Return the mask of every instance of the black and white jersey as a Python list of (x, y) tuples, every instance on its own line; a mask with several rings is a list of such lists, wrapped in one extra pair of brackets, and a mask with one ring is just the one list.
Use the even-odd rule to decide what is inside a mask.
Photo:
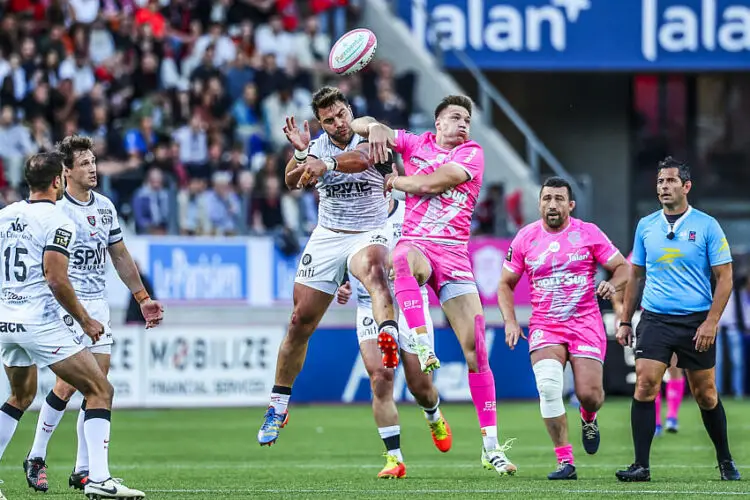
[(29, 324), (43, 324), (59, 320), (62, 308), (54, 297), (44, 275), (43, 260), (45, 252), (59, 252), (69, 257), (72, 249), (76, 243), (76, 229), (74, 224), (64, 212), (61, 207), (50, 201), (45, 200), (33, 201), (27, 200), (11, 204), (0, 211), (0, 260), (2, 264), (0, 275), (2, 282), (0, 298), (0, 317), (2, 321)]
[(106, 298), (106, 267), (108, 252), (108, 247), (122, 240), (123, 236), (114, 204), (106, 197), (100, 194), (92, 192), (88, 202), (81, 202), (74, 198), (66, 192), (59, 204), (75, 225), (77, 233), (76, 243), (70, 252), (69, 276), (79, 298), (86, 300)]
[[(382, 228), (386, 221), (388, 204), (383, 192), (384, 177), (371, 165), (365, 172), (351, 174), (334, 171), (326, 172), (316, 184), (319, 194), (318, 224), (326, 228), (350, 231), (368, 231)], [(335, 157), (345, 152), (355, 150), (359, 144), (367, 141), (356, 133), (344, 150), (333, 143), (328, 135), (325, 133), (310, 143), (308, 154), (315, 158)]]

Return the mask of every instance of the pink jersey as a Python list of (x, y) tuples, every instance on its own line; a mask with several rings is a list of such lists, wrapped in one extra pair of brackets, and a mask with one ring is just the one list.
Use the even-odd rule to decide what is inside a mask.
[(559, 233), (548, 233), (540, 220), (525, 226), (516, 236), (511, 244), (504, 265), (509, 270), (520, 275), (526, 272), (529, 278), (532, 310), (531, 323), (551, 329), (558, 327), (560, 322), (573, 318), (583, 318), (594, 315), (591, 319), (602, 322), (595, 293), (595, 275), (598, 263), (605, 264), (620, 252), (597, 226), (571, 217), (568, 227)]
[(407, 176), (431, 174), (446, 163), (453, 162), (459, 165), (467, 172), (469, 180), (441, 194), (431, 195), (406, 194), (406, 213), (402, 231), (402, 239), (425, 239), (443, 241), (450, 243), (467, 243), (470, 236), (472, 215), (478, 199), (482, 183), (484, 167), (484, 155), (482, 147), (474, 141), (469, 141), (450, 150), (443, 149), (436, 144), (436, 136), (431, 132), (415, 135), (403, 130), (396, 130), (395, 151), (402, 155)]

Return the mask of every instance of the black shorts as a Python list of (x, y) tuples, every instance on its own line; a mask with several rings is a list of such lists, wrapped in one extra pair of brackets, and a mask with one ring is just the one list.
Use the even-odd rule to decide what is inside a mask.
[(695, 347), (694, 337), (699, 326), (706, 320), (708, 311), (694, 313), (686, 315), (668, 315), (655, 313), (643, 310), (636, 331), (635, 359), (641, 358), (654, 360), (662, 362), (669, 366), (674, 352), (677, 356), (677, 367), (689, 370), (701, 370), (714, 368), (716, 360), (716, 349), (714, 344), (705, 352), (698, 352)]

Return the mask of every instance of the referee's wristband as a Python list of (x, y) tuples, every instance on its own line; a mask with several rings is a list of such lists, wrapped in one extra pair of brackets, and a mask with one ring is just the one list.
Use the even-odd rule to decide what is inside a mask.
[(308, 153), (307, 149), (303, 149), (305, 150), (295, 150), (294, 155), (295, 160), (299, 163), (303, 162), (307, 159)]
[(620, 321), (619, 326), (625, 326), (633, 328), (632, 327), (632, 323), (630, 322), (621, 322)]

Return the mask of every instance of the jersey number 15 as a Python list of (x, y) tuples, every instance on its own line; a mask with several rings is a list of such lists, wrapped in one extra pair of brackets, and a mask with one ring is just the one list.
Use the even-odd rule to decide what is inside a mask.
[(23, 255), (28, 255), (28, 250), (21, 247), (15, 248), (15, 253), (11, 259), (14, 249), (9, 247), (5, 249), (4, 256), (5, 278), (6, 282), (11, 280), (11, 260), (13, 260), (12, 266), (14, 270), (13, 275), (16, 281), (21, 282), (25, 281), (27, 277), (27, 267), (22, 258)]

